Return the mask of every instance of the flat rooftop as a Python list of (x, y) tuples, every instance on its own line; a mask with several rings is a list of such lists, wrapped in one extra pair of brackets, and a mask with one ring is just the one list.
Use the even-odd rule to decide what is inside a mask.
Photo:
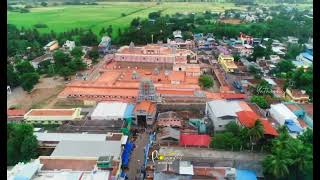
[(91, 157), (110, 156), (114, 156), (115, 159), (120, 159), (121, 151), (121, 141), (61, 141), (56, 147), (51, 156), (60, 156), (75, 157)]
[(105, 134), (93, 134), (75, 133), (49, 133), (39, 132), (35, 132), (34, 134), (36, 137), (38, 141), (59, 141), (57, 142), (64, 141), (106, 141), (107, 135)]

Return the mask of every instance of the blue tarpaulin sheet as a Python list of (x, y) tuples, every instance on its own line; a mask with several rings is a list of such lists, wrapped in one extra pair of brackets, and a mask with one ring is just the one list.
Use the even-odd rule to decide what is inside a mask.
[(298, 133), (302, 131), (302, 128), (301, 128), (294, 123), (293, 120), (289, 119), (290, 120), (286, 120), (285, 123), (291, 133)]
[(133, 111), (135, 106), (132, 104), (128, 104), (124, 113), (124, 118), (131, 118), (132, 116)]
[(133, 149), (134, 144), (129, 142), (125, 145), (124, 150), (122, 156), (122, 162), (123, 166), (126, 166), (124, 167), (128, 166), (131, 153)]
[(254, 171), (248, 170), (241, 170), (237, 169), (236, 172), (236, 180), (257, 180), (256, 173)]

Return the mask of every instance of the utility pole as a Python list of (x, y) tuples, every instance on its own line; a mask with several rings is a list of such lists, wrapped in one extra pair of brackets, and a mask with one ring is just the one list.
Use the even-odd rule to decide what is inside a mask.
[(151, 36), (152, 40), (152, 45), (153, 43), (153, 33)]

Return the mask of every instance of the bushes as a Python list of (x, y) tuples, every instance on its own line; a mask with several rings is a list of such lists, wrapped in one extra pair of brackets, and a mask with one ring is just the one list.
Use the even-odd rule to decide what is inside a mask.
[(214, 83), (213, 78), (209, 75), (201, 75), (199, 79), (199, 85), (204, 88), (208, 88), (212, 87)]
[(253, 103), (256, 103), (259, 107), (265, 109), (269, 107), (269, 105), (266, 100), (263, 96), (251, 96), (253, 97), (249, 100)]
[(45, 24), (40, 23), (33, 25), (35, 28), (47, 28), (49, 27)]

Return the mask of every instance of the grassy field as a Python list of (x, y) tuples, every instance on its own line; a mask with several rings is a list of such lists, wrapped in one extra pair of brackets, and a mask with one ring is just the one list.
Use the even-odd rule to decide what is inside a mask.
[[(98, 5), (80, 6), (61, 6), (51, 7), (33, 8), (30, 13), (7, 12), (8, 22), (9, 24), (13, 24), (19, 27), (31, 27), (38, 23), (43, 23), (48, 25), (48, 28), (37, 29), (41, 32), (48, 32), (52, 30), (56, 32), (62, 32), (75, 27), (90, 28), (95, 32), (99, 32), (102, 27), (107, 27), (112, 24), (113, 30), (113, 35), (117, 35), (117, 29), (127, 27), (133, 18), (140, 17), (142, 18), (147, 17), (150, 12), (162, 10), (162, 14), (173, 14), (177, 12), (184, 13), (211, 11), (216, 12), (220, 12), (229, 9), (245, 9), (245, 6), (240, 7), (230, 3), (219, 3), (221, 4), (213, 3), (176, 3), (172, 2), (168, 3), (162, 3), (160, 6), (153, 2), (148, 3), (130, 2), (113, 2), (111, 3), (103, 3)], [(122, 18), (122, 13), (128, 14)]]

